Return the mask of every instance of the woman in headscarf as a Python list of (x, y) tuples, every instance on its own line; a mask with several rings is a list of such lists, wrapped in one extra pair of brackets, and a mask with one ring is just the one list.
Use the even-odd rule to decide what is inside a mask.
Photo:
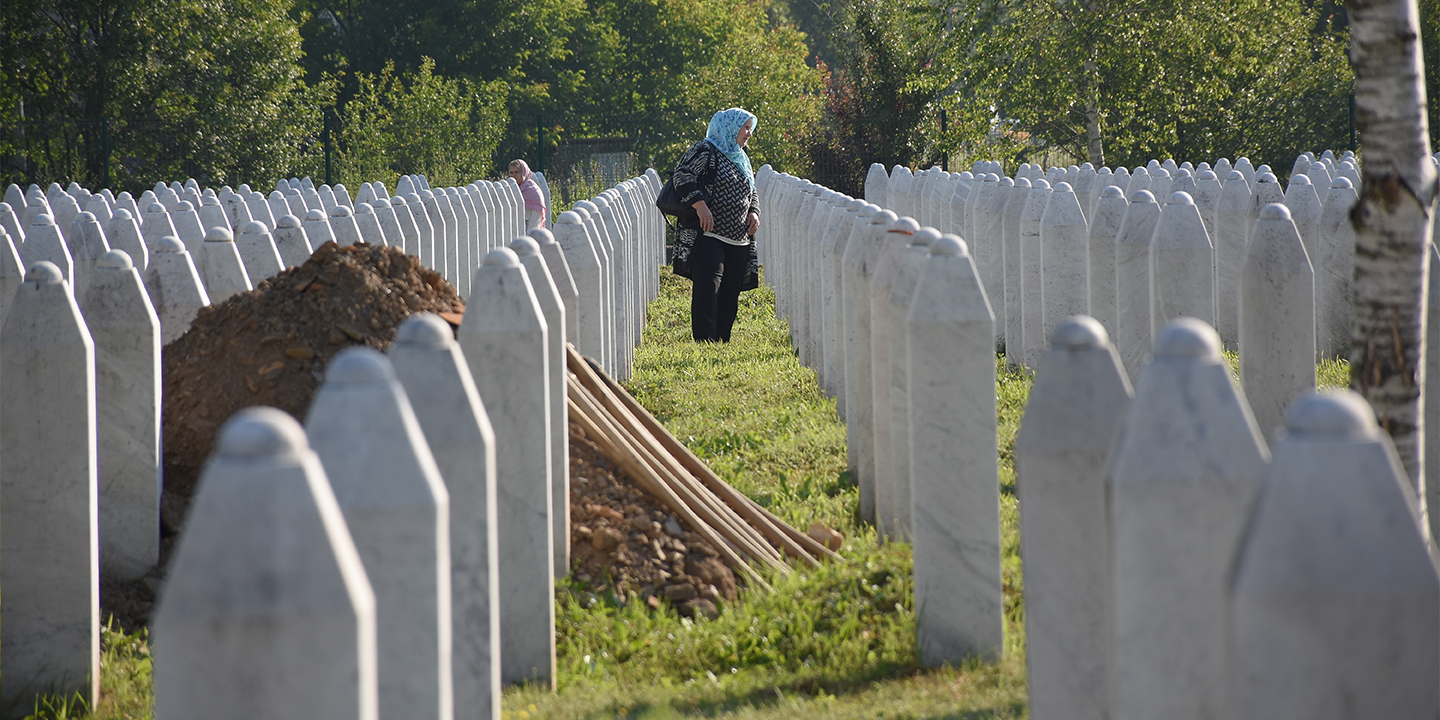
[(758, 229), (760, 212), (753, 171), (745, 147), (756, 128), (757, 118), (753, 113), (737, 107), (717, 112), (709, 123), (706, 138), (693, 145), (681, 158), (672, 176), (673, 183), (682, 203), (696, 209), (696, 218), (680, 217), (678, 233), (691, 235), (690, 265), (692, 282), (692, 335), (695, 341), (729, 341), (738, 309), (738, 299), (750, 257), (750, 244)]
[(534, 174), (523, 159), (515, 159), (509, 165), (509, 174), (519, 185), (526, 209), (526, 231), (546, 227), (546, 217), (547, 211), (543, 194), (539, 186), (534, 180)]

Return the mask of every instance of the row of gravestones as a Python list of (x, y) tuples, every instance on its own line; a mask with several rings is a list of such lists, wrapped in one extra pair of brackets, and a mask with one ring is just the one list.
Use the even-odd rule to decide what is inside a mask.
[[(658, 286), (663, 223), (652, 201), (660, 186), (652, 170), (588, 201), (596, 210), (563, 213), (555, 232), (540, 228), (488, 251), (473, 276), (467, 312), (457, 334), (439, 317), (413, 319), (400, 329), (391, 362), (367, 349), (348, 350), (331, 363), (306, 425), (321, 465), (306, 447), (305, 434), (278, 411), (252, 411), (224, 429), (205, 471), (151, 626), (164, 650), (155, 654), (160, 716), (256, 717), (307, 706), (318, 716), (373, 717), (377, 701), (386, 715), (498, 717), (498, 683), (551, 680), (554, 673), (553, 578), (568, 573), (568, 413), (565, 392), (565, 341), (590, 337), (599, 352), (603, 335), (566, 319), (574, 316), (627, 333), (644, 319), (613, 315), (646, 302)], [(7, 296), (9, 309), (0, 331), (0, 716), (25, 715), (39, 693), (76, 693), (93, 702), (98, 686), (100, 573), (120, 580), (142, 576), (158, 559), (161, 350), (163, 296), (123, 250), (109, 250), (101, 223), (76, 212), (79, 243), (99, 241), (100, 249), (82, 294), (57, 263), (37, 257), (23, 264), (4, 230), (15, 267), (29, 269)], [(183, 242), (166, 235), (136, 254), (161, 265), (171, 254), (189, 261)], [(53, 216), (28, 212), (34, 240), (73, 247), (55, 228)], [(349, 694), (330, 692), (326, 683), (345, 683)], [(645, 299), (622, 306), (623, 291)], [(347, 655), (337, 629), (359, 653)]]
[[(1283, 432), (1268, 443), (1242, 389), (1231, 381), (1218, 334), (1202, 320), (1180, 316), (1161, 327), (1134, 385), (1101, 322), (1082, 314), (1059, 321), (1039, 364), (1016, 445), (1032, 717), (1098, 718), (1329, 717), (1339, 707), (1358, 717), (1431, 717), (1440, 707), (1440, 587), (1413, 489), (1366, 402), (1354, 393), (1302, 394), (1290, 403)], [(848, 381), (856, 364), (879, 365), (890, 348), (891, 386), (889, 416), (911, 483), (893, 487), (910, 515), (896, 520), (913, 545), (918, 642), (922, 663), (931, 666), (1002, 655), (1004, 626), (999, 530), (994, 335), (996, 321), (977, 266), (962, 239), (867, 205), (848, 238), (823, 240), (820, 253), (844, 251), (827, 305), (837, 306)], [(788, 213), (783, 177), (766, 174), (777, 209), (770, 232), (795, 231), (784, 222), (830, 227), (832, 220)], [(1282, 205), (1270, 205), (1251, 243), (1282, 234), (1291, 248), (1303, 246)], [(802, 252), (789, 260), (828, 272), (832, 266)], [(851, 426), (866, 407), (849, 392)], [(789, 250), (776, 239), (772, 234), (771, 258)], [(857, 345), (875, 339), (869, 359)]]
[[(915, 203), (916, 212), (960, 228), (980, 246), (990, 248), (990, 263), (975, 259), (997, 317), (997, 335), (1011, 365), (1035, 366), (1044, 338), (1064, 318), (1078, 313), (1095, 315), (1118, 341), (1127, 367), (1138, 372), (1157, 328), (1176, 316), (1214, 320), (1217, 256), (1202, 212), (1224, 207), (1197, 201), (1184, 189), (1171, 192), (1163, 208), (1146, 189), (1133, 185), (1135, 202), (1127, 201), (1119, 187), (1104, 184), (1088, 213), (1067, 181), (1058, 180), (1052, 192), (1043, 178), (998, 181), (980, 165), (982, 181), (945, 175), (932, 197), (953, 193), (950, 205), (938, 208)], [(909, 522), (909, 461), (895, 439), (907, 436), (903, 316), (909, 306), (914, 274), (905, 267), (906, 242), (883, 242), (891, 233), (908, 238), (921, 223), (803, 180), (762, 168), (759, 185), (774, 220), (762, 233), (785, 241), (761, 243), (780, 315), (788, 319), (801, 361), (812, 367), (848, 422), (851, 471), (860, 483), (862, 516), (877, 520), (883, 534), (905, 538)], [(1233, 287), (1224, 293), (1234, 303), (1243, 379), (1263, 428), (1270, 434), (1279, 429), (1284, 406), (1314, 385), (1315, 328), (1322, 322), (1317, 277), (1304, 233), (1315, 231), (1315, 224), (1294, 219), (1320, 216), (1305, 174), (1293, 173), (1290, 197), (1267, 197), (1266, 188), (1278, 190), (1262, 167), (1253, 194), (1240, 171), (1231, 171), (1229, 196), (1238, 208), (1233, 216), (1210, 212), (1213, 222), (1243, 236), (1225, 256), (1237, 255)], [(1347, 324), (1354, 235), (1346, 218), (1357, 196), (1347, 177), (1334, 182), (1321, 234), (1310, 241), (1326, 248), (1324, 268), (1345, 268), (1326, 297), (1337, 298)], [(898, 171), (890, 189), (920, 185)], [(870, 184), (879, 187), (885, 171), (876, 166)], [(1109, 181), (1086, 177), (1091, 190)], [(1320, 174), (1325, 163), (1305, 167), (1296, 166)], [(1154, 177), (1166, 178), (1164, 166), (1155, 168)], [(1151, 173), (1137, 167), (1135, 178)]]

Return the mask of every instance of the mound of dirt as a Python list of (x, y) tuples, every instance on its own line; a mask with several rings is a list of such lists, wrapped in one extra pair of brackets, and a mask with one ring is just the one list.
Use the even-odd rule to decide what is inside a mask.
[(303, 265), (285, 270), (261, 283), (257, 288), (200, 311), (188, 333), (164, 347), (164, 432), (165, 490), (188, 498), (205, 460), (212, 451), (216, 432), (233, 413), (249, 406), (268, 405), (287, 411), (302, 422), (330, 358), (351, 345), (366, 345), (384, 352), (394, 340), (399, 325), (414, 312), (464, 313), (464, 302), (439, 274), (421, 265), (418, 259), (395, 248), (358, 244), (343, 248), (330, 241), (318, 249)]
[(216, 432), (234, 412), (249, 406), (268, 405), (287, 411), (302, 422), (330, 358), (348, 346), (362, 344), (384, 351), (393, 342), (399, 325), (410, 315), (424, 311), (439, 313), (456, 323), (466, 304), (441, 276), (395, 248), (359, 244), (343, 247), (328, 241), (302, 265), (288, 269), (262, 282), (257, 288), (200, 311), (187, 334), (163, 347), (163, 405), (164, 489), (161, 500), (162, 542), (160, 563), (147, 578), (128, 583), (102, 581), (102, 615), (128, 631), (146, 625), (174, 543), (180, 531), (200, 470), (213, 448)]
[(736, 598), (736, 577), (718, 556), (718, 551), (640, 487), (631, 476), (609, 459), (573, 421), (570, 425), (570, 512), (571, 559), (574, 577), (598, 595), (612, 594), (621, 602), (642, 601), (657, 609), (663, 601), (671, 603), (682, 616), (706, 615), (713, 618), (717, 612), (716, 601)]

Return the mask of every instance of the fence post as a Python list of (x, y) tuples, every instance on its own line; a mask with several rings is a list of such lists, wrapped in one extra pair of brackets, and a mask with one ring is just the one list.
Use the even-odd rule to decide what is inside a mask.
[(103, 169), (104, 175), (102, 187), (107, 188), (111, 187), (111, 182), (110, 159), (111, 150), (108, 118), (102, 118), (102, 123), (101, 127), (102, 139)]
[[(947, 131), (947, 114), (945, 109), (941, 108), (939, 111), (940, 130), (943, 142), (944, 135)], [(948, 173), (948, 150), (942, 154), (942, 170)]]
[(330, 115), (328, 111), (322, 109), (323, 131), (322, 135), (325, 153), (325, 185), (333, 185), (332, 142)]

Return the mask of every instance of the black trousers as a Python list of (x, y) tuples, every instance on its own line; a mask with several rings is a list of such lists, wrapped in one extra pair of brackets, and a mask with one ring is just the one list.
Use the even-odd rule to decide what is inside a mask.
[(712, 341), (729, 342), (738, 310), (738, 300), (750, 256), (748, 246), (735, 246), (702, 234), (697, 237), (691, 254), (692, 300), (692, 335), (695, 341)]

